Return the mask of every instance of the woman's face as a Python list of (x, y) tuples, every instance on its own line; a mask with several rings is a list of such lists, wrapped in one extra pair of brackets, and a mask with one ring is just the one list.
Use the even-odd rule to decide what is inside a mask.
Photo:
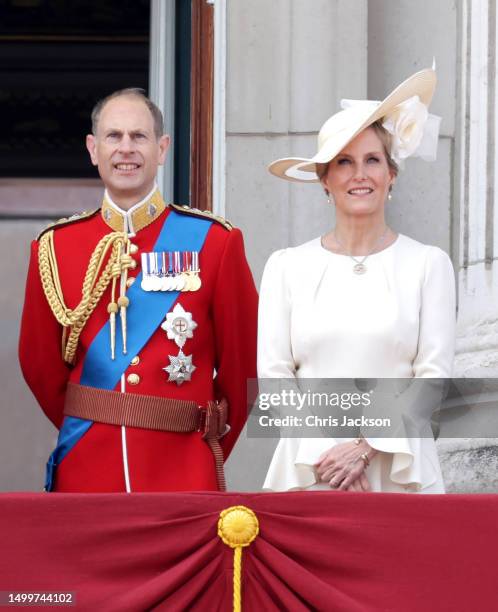
[(383, 144), (373, 128), (366, 128), (343, 149), (329, 164), (326, 172), (321, 181), (324, 188), (329, 191), (335, 202), (337, 211), (350, 215), (365, 215), (383, 212), (385, 202), (389, 188), (394, 181), (394, 175), (387, 162)]

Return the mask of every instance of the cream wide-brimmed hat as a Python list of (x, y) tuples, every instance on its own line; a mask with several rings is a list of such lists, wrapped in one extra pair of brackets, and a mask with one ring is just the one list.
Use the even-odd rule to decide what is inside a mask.
[[(397, 163), (411, 155), (417, 154), (428, 159), (435, 159), (434, 149), (437, 145), (440, 118), (429, 114), (427, 110), (433, 96), (437, 80), (435, 69), (425, 69), (416, 73), (399, 85), (382, 102), (366, 100), (343, 100), (341, 104), (343, 109), (332, 116), (323, 124), (318, 135), (318, 152), (311, 158), (290, 157), (279, 159), (271, 163), (268, 168), (273, 175), (290, 181), (301, 182), (317, 182), (316, 165), (330, 162), (351, 141), (363, 130), (375, 122), (383, 119), (383, 125), (392, 135), (392, 147), (391, 156)], [(427, 122), (431, 125), (431, 138), (432, 142), (429, 147), (424, 144), (425, 156), (417, 151), (422, 141)], [(427, 153), (428, 148), (434, 152)]]

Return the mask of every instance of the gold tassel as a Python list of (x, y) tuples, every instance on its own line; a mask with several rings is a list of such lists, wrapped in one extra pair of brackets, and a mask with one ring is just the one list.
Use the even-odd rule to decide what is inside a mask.
[(128, 237), (126, 235), (123, 247), (124, 252), (121, 255), (120, 262), (123, 276), (121, 284), (120, 296), (118, 299), (117, 303), (120, 309), (120, 316), (122, 336), (122, 350), (123, 354), (127, 354), (127, 314), (126, 310), (129, 305), (129, 298), (125, 295), (126, 287), (126, 283), (128, 276), (128, 268), (135, 264), (136, 267), (136, 262), (131, 257), (130, 253), (131, 247), (131, 243)]
[(127, 354), (127, 329), (126, 310), (129, 304), (129, 298), (123, 295), (118, 298), (117, 305), (120, 309), (120, 315), (122, 335), (122, 346), (123, 354)]
[(61, 342), (62, 354), (63, 359), (66, 352), (67, 341), (68, 335), (68, 326), (64, 326), (63, 329)]
[(250, 545), (255, 539), (259, 532), (259, 523), (256, 514), (250, 509), (244, 506), (234, 506), (221, 511), (218, 523), (218, 535), (226, 545), (234, 549), (233, 593), (233, 608), (234, 612), (241, 612), (242, 608), (242, 548)]
[(107, 309), (109, 313), (110, 317), (110, 335), (111, 355), (111, 359), (114, 360), (115, 358), (115, 349), (116, 327), (116, 313), (118, 310), (118, 305), (114, 302), (110, 302)]

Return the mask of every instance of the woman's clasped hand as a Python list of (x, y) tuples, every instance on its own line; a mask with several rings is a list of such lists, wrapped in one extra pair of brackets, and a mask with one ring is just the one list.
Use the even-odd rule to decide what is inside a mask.
[(367, 466), (377, 451), (368, 445), (367, 441), (355, 439), (357, 440), (343, 443), (333, 447), (322, 453), (315, 467), (316, 473), (319, 481), (329, 484), (332, 489), (347, 491), (367, 492), (372, 490), (365, 472)]

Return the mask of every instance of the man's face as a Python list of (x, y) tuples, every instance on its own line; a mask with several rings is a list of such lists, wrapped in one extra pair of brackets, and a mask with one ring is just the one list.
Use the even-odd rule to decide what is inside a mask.
[(129, 207), (144, 198), (152, 189), (155, 181), (158, 165), (163, 165), (169, 144), (169, 136), (163, 136), (158, 140), (155, 134), (152, 114), (142, 100), (135, 96), (122, 96), (111, 100), (102, 109), (98, 122), (96, 135), (88, 135), (86, 143), (93, 165), (97, 166), (100, 175), (112, 199), (117, 203)]

